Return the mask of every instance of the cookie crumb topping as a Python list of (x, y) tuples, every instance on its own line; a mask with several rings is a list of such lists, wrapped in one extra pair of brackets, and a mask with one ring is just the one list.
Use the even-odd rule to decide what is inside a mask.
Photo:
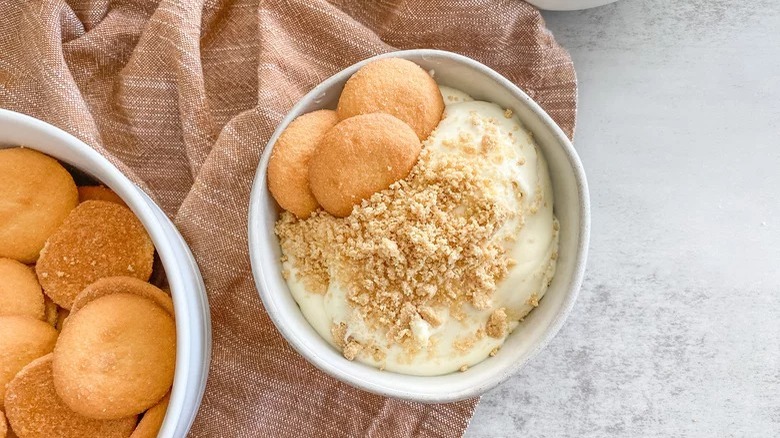
[[(346, 218), (336, 218), (320, 210), (302, 221), (289, 212), (283, 212), (275, 228), (285, 255), (296, 262), (297, 274), (311, 292), (324, 293), (332, 280), (337, 280), (346, 291), (349, 304), (359, 312), (369, 328), (384, 330), (389, 344), (397, 343), (410, 353), (424, 347), (414, 342), (413, 324), (422, 320), (433, 328), (441, 325), (441, 318), (434, 309), (450, 309), (450, 316), (457, 318), (467, 303), (480, 310), (489, 308), (493, 294), (512, 263), (502, 243), (492, 238), (505, 222), (522, 214), (500, 203), (488, 191), (492, 185), (472, 159), (455, 154), (434, 160), (425, 147), (419, 160), (408, 177), (377, 193), (354, 208)], [(345, 337), (346, 325), (334, 325), (333, 337), (348, 359), (353, 358), (365, 347)], [(464, 136), (459, 142), (473, 142)]]

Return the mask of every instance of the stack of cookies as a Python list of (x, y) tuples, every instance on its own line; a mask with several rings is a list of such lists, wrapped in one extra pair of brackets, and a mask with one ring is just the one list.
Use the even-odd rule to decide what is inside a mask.
[(273, 196), (282, 208), (304, 220), (320, 207), (337, 218), (348, 216), (356, 204), (407, 176), (416, 162), (421, 150), (421, 144), (437, 126), (442, 117), (445, 105), (437, 84), (429, 74), (413, 62), (398, 58), (388, 58), (366, 64), (347, 81), (340, 97), (336, 110), (321, 110), (300, 116), (288, 125), (275, 144), (268, 165), (268, 186)]
[(0, 437), (155, 437), (164, 418), (174, 374), (176, 339), (173, 305), (169, 294), (149, 283), (154, 263), (154, 246), (142, 224), (116, 194), (102, 186), (77, 187), (72, 176), (57, 160), (27, 148), (0, 149)]

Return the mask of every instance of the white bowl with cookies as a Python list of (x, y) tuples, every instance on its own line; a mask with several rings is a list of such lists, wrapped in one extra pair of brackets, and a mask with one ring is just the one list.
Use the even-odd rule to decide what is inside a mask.
[(280, 123), (263, 152), (250, 198), (249, 247), (254, 277), (265, 309), (283, 336), (301, 355), (327, 374), (363, 390), (387, 396), (428, 403), (448, 402), (478, 396), (514, 374), (542, 349), (560, 329), (573, 306), (584, 275), (590, 227), (589, 198), (584, 170), (570, 140), (540, 106), (507, 79), (476, 61), (454, 53), (423, 49), (388, 53), (362, 61), (329, 78), (301, 99)]
[(194, 419), (204, 392), (211, 351), (210, 319), (204, 283), (186, 242), (160, 208), (110, 162), (77, 138), (44, 122), (22, 114), (0, 109), (0, 274), (5, 282), (0, 285), (0, 367), (2, 427), (8, 427), (21, 437), (67, 436), (166, 437), (186, 436)]
[(528, 0), (529, 3), (543, 10), (558, 11), (570, 11), (587, 9), (602, 6), (616, 2), (618, 0)]

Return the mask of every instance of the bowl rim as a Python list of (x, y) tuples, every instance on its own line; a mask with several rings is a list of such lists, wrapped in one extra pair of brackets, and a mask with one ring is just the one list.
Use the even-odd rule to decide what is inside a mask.
[(588, 9), (607, 5), (615, 2), (619, 0), (525, 0), (529, 3), (542, 10), (555, 11), (571, 11)]
[[(579, 157), (570, 140), (550, 116), (520, 88), (500, 74), (478, 61), (456, 53), (433, 49), (412, 49), (385, 53), (365, 59), (338, 72), (319, 84), (306, 94), (290, 109), (269, 138), (263, 151), (256, 172), (249, 201), (248, 240), (251, 267), (255, 283), (266, 312), (284, 338), (296, 351), (317, 368), (329, 375), (355, 387), (379, 395), (425, 403), (441, 403), (457, 401), (477, 396), (496, 386), (517, 372), (547, 346), (560, 330), (573, 307), (582, 284), (584, 277), (590, 234), (590, 201), (586, 175)], [(303, 340), (309, 336), (301, 334), (284, 321), (263, 272), (259, 247), (261, 225), (263, 213), (259, 199), (265, 187), (266, 170), (273, 146), (284, 129), (308, 105), (332, 86), (345, 80), (361, 67), (369, 62), (390, 57), (408, 58), (412, 57), (447, 58), (484, 74), (504, 88), (515, 98), (524, 104), (553, 136), (557, 147), (561, 147), (571, 167), (576, 185), (580, 219), (578, 232), (579, 238), (574, 259), (574, 269), (560, 309), (553, 318), (548, 328), (524, 357), (516, 360), (477, 384), (458, 391), (441, 392), (421, 390), (413, 392), (376, 383), (353, 375), (310, 349)], [(406, 374), (392, 373), (403, 378)], [(328, 342), (320, 337), (321, 342)], [(440, 376), (429, 376), (434, 379)]]
[[(0, 121), (25, 128), (56, 140), (57, 147), (64, 151), (69, 150), (95, 167), (89, 169), (73, 164), (69, 160), (46, 152), (40, 146), (24, 144), (20, 146), (41, 152), (67, 163), (91, 176), (117, 193), (140, 220), (149, 234), (164, 268), (174, 304), (177, 343), (173, 386), (170, 391), (171, 396), (165, 418), (160, 431), (159, 437), (180, 436), (188, 432), (198, 412), (203, 396), (211, 358), (211, 326), (209, 304), (204, 283), (197, 264), (186, 242), (170, 220), (151, 198), (137, 186), (110, 161), (80, 139), (53, 125), (28, 115), (0, 108)], [(99, 179), (94, 173), (104, 174)], [(175, 411), (177, 416), (168, 416)], [(190, 390), (198, 385), (194, 393)], [(190, 300), (193, 295), (196, 299)]]

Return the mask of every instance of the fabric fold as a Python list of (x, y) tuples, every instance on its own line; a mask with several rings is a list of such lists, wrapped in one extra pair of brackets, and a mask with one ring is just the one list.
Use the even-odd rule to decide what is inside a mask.
[(213, 327), (213, 355), (205, 397), (190, 435), (194, 437), (253, 436), (432, 436), (460, 436), (466, 428), (477, 399), (442, 405), (427, 405), (388, 399), (351, 388), (317, 370), (287, 346), (264, 311), (252, 279), (247, 246), (247, 204), (260, 153), (279, 121), (301, 96), (330, 75), (369, 56), (393, 50), (428, 47), (459, 52), (491, 66), (527, 91), (569, 135), (573, 136), (576, 108), (576, 81), (571, 59), (549, 34), (538, 11), (521, 1), (447, 0), (428, 2), (404, 1), (240, 0), (224, 1), (170, 0), (152, 1), (130, 0), (9, 0), (0, 3), (0, 107), (32, 115), (68, 131), (106, 156), (152, 197), (175, 222), (195, 254), (207, 286)]

